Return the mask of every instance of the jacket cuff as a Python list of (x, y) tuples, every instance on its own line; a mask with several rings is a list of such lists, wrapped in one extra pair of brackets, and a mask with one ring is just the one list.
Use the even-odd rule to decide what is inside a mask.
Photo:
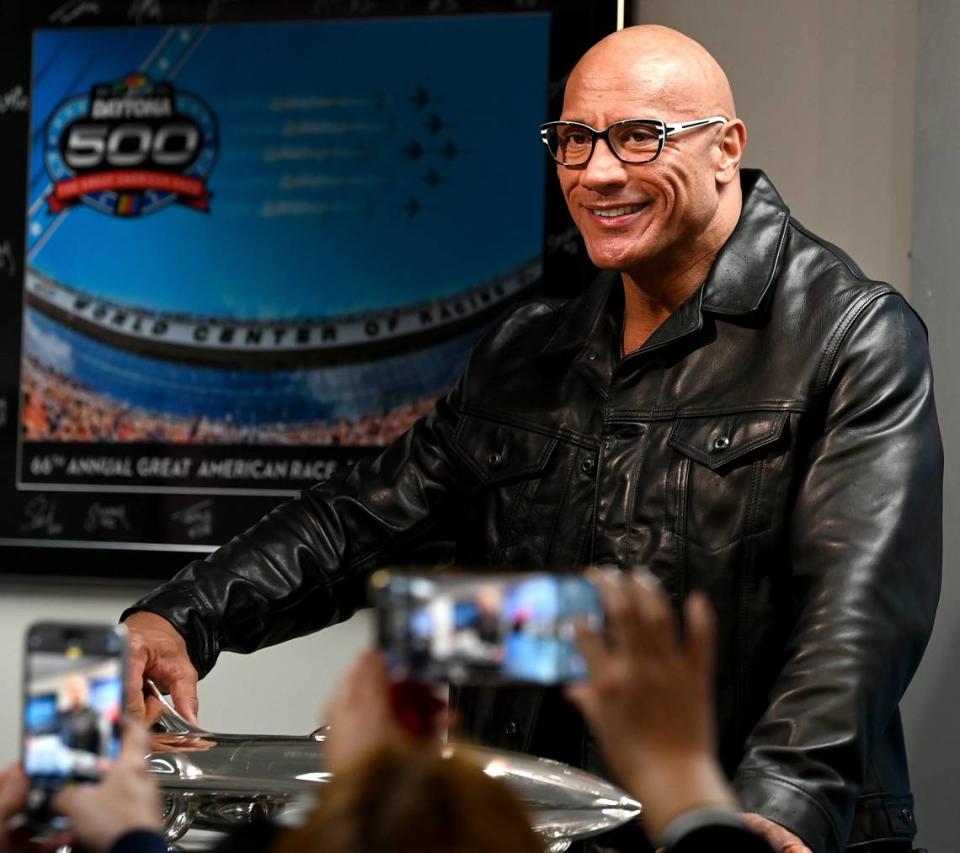
[(163, 836), (156, 832), (144, 829), (129, 830), (117, 839), (109, 849), (108, 853), (166, 853), (167, 845)]
[(744, 811), (758, 814), (779, 824), (802, 839), (814, 853), (841, 853), (845, 847), (845, 840), (830, 813), (815, 797), (793, 781), (772, 775), (748, 773), (735, 775), (733, 784)]
[(136, 612), (145, 611), (157, 614), (167, 620), (183, 637), (191, 662), (197, 671), (199, 678), (203, 678), (214, 667), (220, 650), (220, 643), (216, 635), (217, 616), (212, 609), (208, 607), (201, 597), (194, 595), (192, 590), (175, 582), (163, 586), (139, 600), (120, 615), (120, 623)]

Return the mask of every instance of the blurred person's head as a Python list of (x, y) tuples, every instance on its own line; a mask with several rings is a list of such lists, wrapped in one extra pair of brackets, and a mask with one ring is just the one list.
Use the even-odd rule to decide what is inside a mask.
[(66, 678), (63, 685), (63, 701), (66, 708), (71, 710), (83, 707), (88, 705), (90, 692), (88, 683), (86, 678), (77, 674), (73, 674)]
[(272, 853), (471, 853), (543, 853), (544, 847), (532, 830), (524, 808), (502, 781), (488, 777), (480, 768), (459, 757), (443, 758), (437, 751), (394, 747), (381, 749), (343, 773), (321, 791), (321, 803), (303, 827), (283, 835)]

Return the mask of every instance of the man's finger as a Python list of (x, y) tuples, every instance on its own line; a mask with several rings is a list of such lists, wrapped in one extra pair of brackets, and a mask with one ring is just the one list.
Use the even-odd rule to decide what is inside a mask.
[(76, 784), (70, 784), (56, 792), (52, 801), (52, 805), (56, 811), (66, 814), (72, 811), (76, 805), (78, 797), (82, 797), (84, 793), (83, 786)]
[(145, 659), (139, 655), (131, 653), (128, 669), (128, 679), (125, 700), (125, 708), (128, 714), (137, 719), (145, 719), (146, 711), (143, 690), (143, 683), (145, 664)]
[(594, 724), (598, 718), (596, 711), (597, 701), (596, 690), (590, 682), (577, 682), (565, 685), (563, 693), (566, 699), (575, 706), (589, 723)]
[(0, 819), (5, 820), (20, 811), (23, 806), (27, 793), (29, 783), (26, 776), (18, 765), (12, 765), (4, 771), (0, 779)]
[(708, 688), (712, 690), (713, 669), (715, 642), (715, 617), (706, 595), (700, 591), (695, 591), (689, 596), (684, 604), (685, 626), (685, 645), (687, 658), (703, 679)]
[(630, 600), (635, 618), (628, 628), (630, 648), (646, 648), (659, 654), (667, 653), (675, 647), (675, 618), (659, 580), (647, 569), (637, 569), (630, 573), (630, 582), (625, 585), (624, 593)]
[(185, 677), (181, 677), (170, 684), (169, 690), (175, 709), (191, 725), (199, 729), (200, 725), (197, 717), (199, 706), (196, 681)]
[(134, 765), (142, 765), (144, 757), (150, 752), (150, 735), (146, 727), (138, 721), (133, 720), (126, 722), (120, 755), (117, 761)]
[(623, 595), (624, 577), (619, 573), (604, 571), (596, 584), (604, 608), (606, 633), (614, 653), (631, 645), (631, 626), (636, 617), (633, 604), (629, 596)]
[(595, 677), (606, 660), (608, 653), (602, 636), (599, 632), (592, 630), (584, 620), (576, 623), (574, 627), (577, 646), (586, 663), (588, 671), (591, 677)]
[(151, 726), (164, 714), (167, 709), (161, 701), (156, 696), (150, 695), (143, 695), (144, 709), (143, 721), (146, 725)]
[(752, 830), (763, 836), (770, 846), (778, 853), (813, 853), (810, 849), (800, 838), (781, 825), (759, 814), (749, 812), (740, 814), (742, 818)]

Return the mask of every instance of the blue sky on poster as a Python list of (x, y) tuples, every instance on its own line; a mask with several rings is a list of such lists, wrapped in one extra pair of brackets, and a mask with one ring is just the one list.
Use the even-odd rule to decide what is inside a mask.
[[(549, 17), (532, 15), (458, 18), (220, 25), (207, 29), (173, 79), (174, 86), (204, 98), (218, 118), (221, 140), (219, 159), (210, 177), (211, 211), (208, 215), (177, 205), (141, 218), (122, 220), (79, 206), (71, 210), (33, 258), (33, 267), (71, 286), (108, 299), (161, 312), (280, 318), (328, 316), (426, 300), (472, 287), (541, 253), (545, 162), (535, 128), (546, 116)], [(137, 69), (168, 31), (159, 28), (62, 30), (38, 33), (35, 41), (34, 142), (31, 160), (31, 205), (48, 185), (38, 131), (59, 101)], [(410, 98), (422, 85), (432, 100), (420, 107)], [(404, 151), (415, 139), (424, 151), (415, 160)], [(461, 150), (452, 160), (442, 153), (450, 140)], [(414, 217), (407, 212), (411, 197), (422, 207)], [(431, 130), (432, 116), (439, 116), (441, 127)]]

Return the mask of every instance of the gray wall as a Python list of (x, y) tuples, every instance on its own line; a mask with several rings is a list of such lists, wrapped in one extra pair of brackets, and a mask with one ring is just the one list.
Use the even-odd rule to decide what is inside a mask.
[(946, 455), (945, 492), (944, 577), (939, 613), (931, 645), (903, 705), (922, 842), (934, 853), (960, 850), (960, 810), (957, 805), (960, 782), (960, 729), (957, 722), (960, 703), (960, 669), (957, 656), (960, 645), (960, 576), (957, 571), (957, 556), (960, 552), (960, 476), (956, 458), (960, 444), (960, 393), (957, 333), (960, 322), (960, 292), (956, 284), (960, 267), (960, 75), (960, 4), (953, 0), (923, 0), (919, 9), (917, 52), (914, 210), (912, 244), (912, 301), (928, 325), (935, 369), (937, 402)]
[(960, 472), (954, 462), (960, 438), (956, 329), (960, 322), (960, 292), (952, 283), (960, 264), (960, 241), (956, 236), (960, 197), (960, 4), (954, 0), (696, 0), (639, 0), (634, 9), (637, 22), (670, 25), (701, 41), (727, 69), (740, 113), (750, 130), (746, 162), (766, 169), (801, 222), (847, 250), (869, 275), (889, 281), (906, 293), (929, 325), (936, 375), (938, 404), (947, 460), (946, 480), (944, 584), (935, 632), (924, 660), (902, 704), (920, 832), (918, 842), (934, 853), (960, 850), (960, 814), (957, 805), (960, 753), (956, 708), (960, 707), (960, 668), (954, 658), (960, 645), (960, 581), (954, 567), (960, 539)]
[(885, 280), (909, 294), (909, 247), (913, 162), (912, 135), (904, 130), (914, 110), (916, 0), (638, 0), (633, 18), (639, 23), (656, 23), (676, 28), (703, 43), (724, 67), (732, 85), (738, 113), (749, 129), (745, 165), (765, 169), (801, 223), (846, 250), (871, 277)]

